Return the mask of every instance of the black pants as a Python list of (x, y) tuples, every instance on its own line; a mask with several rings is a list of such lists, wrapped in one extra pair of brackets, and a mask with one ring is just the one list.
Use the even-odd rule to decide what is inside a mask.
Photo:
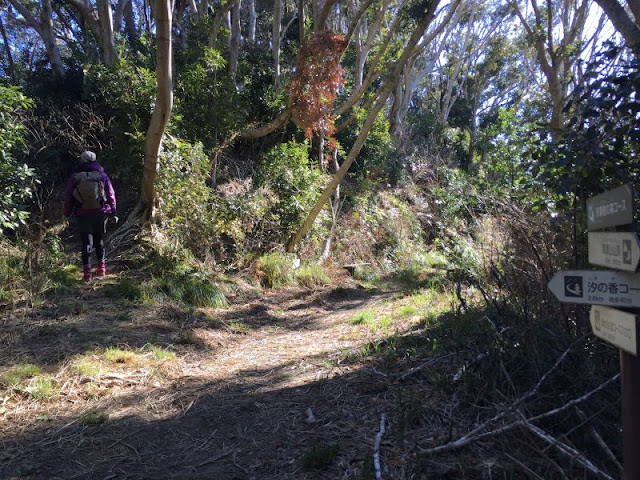
[(90, 265), (91, 254), (95, 251), (98, 262), (105, 262), (105, 253), (103, 237), (106, 231), (107, 216), (100, 213), (98, 214), (87, 214), (78, 216), (78, 226), (81, 234), (82, 242), (82, 249), (81, 253), (83, 265)]

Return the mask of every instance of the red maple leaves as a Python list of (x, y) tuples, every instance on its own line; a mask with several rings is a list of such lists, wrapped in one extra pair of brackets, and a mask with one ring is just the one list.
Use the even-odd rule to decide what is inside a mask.
[(302, 46), (298, 54), (296, 62), (296, 71), (289, 85), (289, 97), (293, 121), (299, 128), (303, 129), (307, 138), (311, 138), (314, 133), (323, 133), (328, 140), (328, 149), (335, 148), (336, 142), (331, 136), (335, 132), (334, 118), (330, 113), (339, 89), (345, 84), (345, 73), (339, 62), (346, 44), (344, 37), (329, 31), (314, 32)]

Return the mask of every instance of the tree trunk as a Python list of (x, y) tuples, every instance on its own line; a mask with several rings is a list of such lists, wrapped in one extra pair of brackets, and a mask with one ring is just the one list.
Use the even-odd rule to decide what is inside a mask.
[(114, 34), (112, 9), (110, 0), (98, 0), (97, 4), (98, 10), (98, 22), (100, 34), (100, 43), (104, 59), (104, 63), (107, 65), (112, 65), (119, 62), (119, 56), (115, 45)]
[(248, 38), (251, 42), (255, 42), (256, 30), (256, 26), (257, 18), (255, 6), (255, 0), (248, 0), (249, 19), (248, 34)]
[(304, 0), (298, 0), (297, 4), (298, 10), (298, 25), (299, 43), (302, 44), (305, 38), (305, 5)]
[(334, 193), (359, 153), (369, 133), (392, 91), (413, 51), (432, 20), (440, 0), (434, 0), (428, 4), (427, 9), (404, 49), (402, 54), (395, 64), (393, 70), (378, 94), (377, 99), (366, 119), (347, 157), (336, 174), (324, 190), (313, 208), (296, 233), (291, 237), (286, 246), (286, 252), (293, 252), (298, 244), (311, 228), (316, 218), (326, 203)]
[(134, 13), (131, 1), (126, 1), (124, 11), (124, 17), (125, 31), (131, 45), (138, 51), (140, 44), (138, 31), (136, 25)]
[(216, 48), (218, 34), (223, 21), (226, 17), (228, 12), (232, 5), (232, 1), (228, 1), (225, 5), (222, 6), (217, 10), (213, 21), (213, 25), (209, 34), (209, 39), (208, 46), (211, 48)]
[(7, 56), (8, 66), (7, 70), (8, 70), (12, 83), (15, 84), (17, 83), (15, 72), (15, 68), (10, 46), (6, 33), (5, 29), (4, 24), (0, 18), (0, 33), (2, 37), (6, 55)]
[(282, 13), (282, 0), (274, 0), (274, 9), (272, 31), (272, 54), (274, 70), (274, 87), (276, 91), (281, 91), (280, 68), (280, 37)]
[(640, 50), (640, 29), (637, 23), (640, 19), (636, 19), (636, 22), (630, 17), (622, 5), (616, 0), (595, 0), (606, 14), (616, 29), (623, 37), (628, 47), (635, 51), (637, 57)]
[(241, 32), (240, 17), (241, 0), (233, 0), (233, 5), (231, 9), (231, 31), (229, 57), (229, 72), (235, 84), (236, 81), (240, 43)]
[(159, 155), (165, 129), (169, 119), (172, 108), (172, 58), (171, 37), (172, 23), (171, 0), (155, 0), (154, 5), (154, 12), (156, 20), (156, 49), (157, 53), (156, 74), (157, 81), (156, 96), (156, 101), (147, 132), (141, 195), (134, 214), (152, 216), (155, 203), (155, 182), (159, 161)]
[(59, 49), (56, 45), (54, 27), (52, 19), (52, 7), (51, 0), (42, 0), (42, 9), (39, 13), (39, 19), (35, 17), (27, 7), (18, 0), (9, 0), (9, 3), (23, 16), (26, 21), (38, 34), (42, 40), (45, 46), (45, 50), (54, 75), (57, 79), (62, 79), (65, 74)]

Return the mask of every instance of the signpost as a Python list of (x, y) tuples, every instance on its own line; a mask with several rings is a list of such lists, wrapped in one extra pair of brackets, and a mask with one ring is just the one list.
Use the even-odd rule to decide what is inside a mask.
[(640, 260), (640, 244), (638, 238), (638, 234), (634, 232), (588, 232), (588, 253), (589, 263), (596, 265), (619, 269), (626, 271), (635, 272)]
[[(590, 321), (594, 335), (620, 348), (624, 480), (640, 480), (640, 360), (637, 356), (638, 333), (637, 320), (640, 309), (640, 274), (635, 273), (640, 262), (640, 241), (636, 232), (598, 232), (594, 231), (619, 226), (635, 226), (635, 202), (633, 185), (627, 184), (587, 200), (588, 251), (589, 263), (624, 271), (583, 271), (577, 270), (558, 272), (549, 283), (549, 288), (560, 301), (568, 303), (591, 304)], [(625, 311), (609, 307), (627, 308)]]
[(627, 184), (591, 198), (587, 200), (587, 209), (588, 229), (589, 231), (622, 225), (628, 225), (634, 222), (634, 215), (633, 188), (631, 184)]
[(628, 313), (615, 309), (599, 305), (595, 305), (591, 307), (590, 316), (590, 321), (594, 335), (634, 355), (637, 355), (636, 315)]
[(640, 275), (628, 273), (604, 270), (596, 271), (582, 270), (558, 271), (548, 284), (549, 288), (559, 301), (564, 303), (595, 304), (629, 308), (640, 308)]

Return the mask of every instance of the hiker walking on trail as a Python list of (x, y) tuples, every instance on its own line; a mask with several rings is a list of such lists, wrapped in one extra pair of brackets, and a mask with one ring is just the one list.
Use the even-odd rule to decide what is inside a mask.
[(82, 240), (83, 281), (88, 282), (92, 280), (91, 257), (94, 250), (98, 261), (95, 273), (98, 278), (106, 275), (105, 252), (103, 237), (106, 231), (106, 225), (109, 217), (113, 217), (116, 223), (118, 222), (115, 193), (111, 181), (103, 167), (96, 159), (96, 153), (89, 151), (85, 151), (79, 156), (81, 165), (71, 176), (67, 183), (64, 201), (64, 216), (68, 218), (75, 215)]

